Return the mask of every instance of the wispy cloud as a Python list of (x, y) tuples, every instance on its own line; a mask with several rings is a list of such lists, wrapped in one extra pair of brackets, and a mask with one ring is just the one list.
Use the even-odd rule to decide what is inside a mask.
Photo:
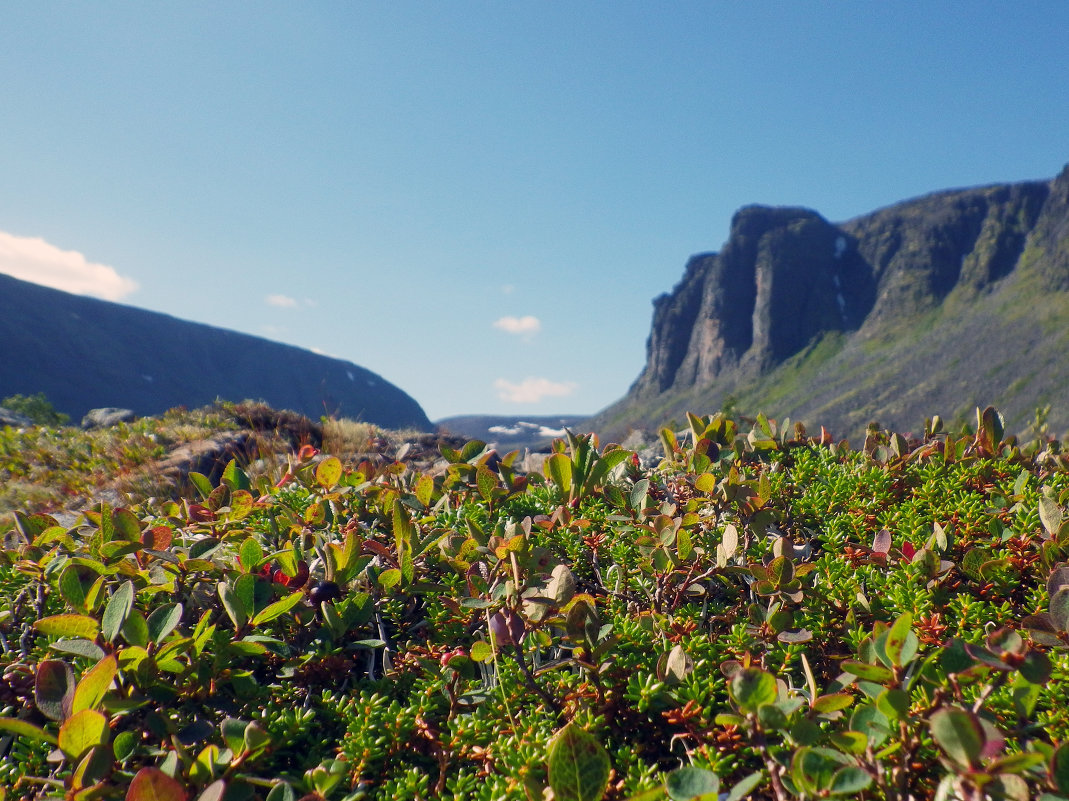
[(510, 403), (537, 403), (546, 397), (561, 397), (570, 395), (578, 386), (573, 382), (557, 382), (541, 377), (527, 377), (517, 384), (501, 378), (495, 380), (494, 385), (500, 399)]
[(307, 298), (299, 300), (283, 294), (272, 294), (265, 297), (265, 303), (271, 306), (279, 308), (290, 308), (303, 307), (307, 308), (315, 306), (315, 301)]
[(274, 294), (266, 296), (265, 301), (268, 305), (281, 308), (293, 308), (298, 306), (298, 301), (291, 297), (280, 294)]
[(500, 318), (493, 323), (493, 327), (511, 334), (520, 335), (529, 337), (541, 330), (541, 321), (536, 317), (528, 315), (523, 317), (505, 316)]
[(0, 231), (0, 271), (16, 278), (76, 294), (89, 295), (108, 300), (117, 301), (136, 290), (138, 286), (136, 282), (119, 274), (113, 267), (88, 261), (81, 252), (63, 250), (39, 238), (17, 236)]

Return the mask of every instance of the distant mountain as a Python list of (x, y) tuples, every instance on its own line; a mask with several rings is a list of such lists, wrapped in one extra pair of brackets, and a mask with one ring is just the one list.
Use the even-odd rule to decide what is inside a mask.
[(631, 428), (653, 428), (670, 421), (681, 421), (686, 410), (708, 414), (729, 403), (744, 415), (758, 413), (827, 426), (837, 436), (857, 437), (870, 421), (904, 432), (920, 430), (926, 417), (938, 414), (949, 422), (971, 419), (974, 406), (996, 405), (1004, 414), (1010, 431), (1024, 430), (1039, 407), (1051, 404), (1049, 422), (1055, 434), (1069, 429), (1069, 166), (1056, 179), (933, 193), (835, 225), (810, 209), (749, 206), (735, 213), (728, 241), (719, 252), (693, 256), (676, 288), (656, 299), (645, 367), (625, 397), (590, 421), (604, 435), (617, 436)]
[(176, 406), (197, 407), (217, 400), (261, 400), (278, 409), (292, 409), (316, 419), (325, 414), (358, 419), (386, 427), (431, 430), (431, 424), (417, 401), (378, 375), (352, 363), (245, 334), (182, 320), (163, 314), (62, 292), (0, 274), (0, 395), (45, 393), (54, 406), (77, 421), (90, 408), (114, 406), (132, 409), (139, 415), (156, 414)]
[(524, 448), (534, 450), (547, 447), (553, 439), (565, 437), (565, 427), (575, 432), (586, 432), (592, 430), (584, 426), (589, 417), (583, 416), (512, 416), (469, 415), (445, 418), (435, 422), (438, 430), (471, 439), (477, 439), (494, 445), (501, 454)]

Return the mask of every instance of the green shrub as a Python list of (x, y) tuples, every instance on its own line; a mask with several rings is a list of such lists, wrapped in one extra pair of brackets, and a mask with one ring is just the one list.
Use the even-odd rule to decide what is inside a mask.
[(860, 451), (759, 416), (747, 432), (726, 416), (689, 417), (687, 432), (662, 431), (663, 460), (646, 468), (631, 451), (572, 434), (557, 442), (541, 473), (518, 473), (515, 453), (493, 460), (482, 442), (440, 450), (448, 467), (427, 475), (402, 463), (350, 465), (305, 445), (276, 477), (256, 478), (231, 461), (217, 486), (194, 473), (192, 495), (115, 508), (99, 503), (68, 529), (46, 514), (17, 513), (0, 555), (0, 730), (6, 734), (0, 781), (11, 797), (166, 799), (536, 799), (785, 798), (1069, 798), (1069, 711), (1064, 702), (1069, 674), (1069, 469), (1057, 443), (1038, 441), (1024, 448), (1003, 433), (998, 413), (984, 409), (970, 432), (945, 434), (934, 420), (921, 440), (873, 429)]
[(56, 427), (66, 425), (70, 418), (65, 414), (56, 411), (43, 392), (40, 392), (30, 396), (26, 396), (18, 394), (7, 397), (0, 401), (0, 406), (29, 419), (38, 425)]

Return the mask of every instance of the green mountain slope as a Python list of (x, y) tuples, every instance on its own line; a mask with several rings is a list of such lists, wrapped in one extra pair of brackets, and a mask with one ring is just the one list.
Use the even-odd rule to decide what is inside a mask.
[(1008, 430), (1023, 431), (1034, 419), (1037, 408), (1050, 405), (1049, 424), (1058, 433), (1069, 427), (1069, 271), (1069, 168), (1054, 180), (935, 193), (835, 225), (809, 210), (750, 207), (737, 213), (728, 242), (719, 253), (694, 257), (674, 292), (657, 298), (645, 369), (625, 397), (596, 416), (591, 426), (614, 435), (682, 420), (686, 410), (706, 412), (731, 404), (742, 414), (764, 414), (828, 427), (835, 436), (858, 437), (870, 421), (902, 431), (921, 430), (925, 415), (940, 414), (945, 420), (970, 419), (974, 408), (994, 404), (1006, 415)]

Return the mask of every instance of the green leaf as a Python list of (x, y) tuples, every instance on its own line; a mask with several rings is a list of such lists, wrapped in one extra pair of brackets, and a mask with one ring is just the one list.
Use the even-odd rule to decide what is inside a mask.
[(416, 525), (411, 519), (403, 503), (398, 498), (393, 505), (393, 530), (398, 561), (401, 577), (408, 586), (414, 579), (413, 547), (418, 535), (418, 530)]
[(390, 568), (378, 574), (378, 584), (384, 589), (388, 590), (397, 585), (401, 582), (402, 576), (401, 571), (396, 568)]
[(547, 583), (546, 592), (547, 597), (552, 598), (555, 603), (562, 606), (570, 601), (575, 594), (577, 586), (576, 578), (568, 566), (564, 564), (558, 564), (553, 568), (549, 582)]
[(479, 465), (476, 472), (476, 485), (479, 493), (483, 500), (490, 504), (493, 500), (493, 491), (498, 485), (498, 478), (493, 472), (483, 465)]
[(550, 787), (559, 801), (599, 801), (607, 789), (611, 767), (609, 756), (599, 741), (592, 735), (570, 722), (554, 735), (547, 746), (547, 761)]
[[(693, 660), (687, 655), (681, 644), (676, 644), (663, 659), (663, 679), (670, 685), (680, 684), (694, 669)], [(658, 668), (662, 667), (659, 663)]]
[(470, 649), (470, 656), (473, 661), (478, 662), (486, 662), (492, 660), (493, 656), (493, 650), (489, 642), (482, 640), (476, 640), (472, 645)]
[(1069, 630), (1069, 586), (1062, 586), (1050, 597), (1049, 606), (1049, 611), (1051, 619), (1057, 629), (1063, 632)]
[(830, 741), (840, 749), (851, 754), (861, 754), (865, 753), (869, 741), (867, 736), (863, 733), (859, 731), (847, 730), (830, 734)]
[(70, 606), (80, 612), (87, 612), (86, 604), (85, 589), (82, 583), (80, 573), (85, 569), (73, 564), (68, 564), (61, 572), (59, 580), (59, 587), (60, 593)]
[(206, 499), (211, 495), (213, 488), (209, 479), (204, 475), (195, 471), (190, 471), (187, 476), (190, 482), (200, 495), (202, 499)]
[(0, 718), (0, 730), (6, 731), (13, 734), (36, 740), (40, 740), (54, 745), (58, 744), (57, 738), (44, 730), (24, 720), (15, 718)]
[(116, 589), (108, 601), (102, 617), (101, 631), (106, 642), (113, 643), (121, 630), (132, 608), (135, 594), (132, 581), (126, 581)]
[(109, 741), (110, 735), (107, 720), (103, 714), (91, 709), (84, 709), (69, 717), (61, 726), (58, 738), (58, 746), (69, 758), (76, 759), (92, 747), (105, 744)]
[(882, 683), (893, 680), (894, 674), (890, 669), (883, 666), (850, 660), (845, 660), (841, 666), (843, 670), (861, 679)]
[(954, 708), (940, 708), (929, 719), (931, 734), (934, 740), (952, 760), (961, 766), (971, 768), (978, 767), (980, 755), (986, 740), (981, 723), (974, 713), (965, 710)]
[(48, 635), (81, 638), (92, 640), (96, 638), (99, 632), (99, 622), (94, 618), (83, 615), (71, 614), (59, 614), (40, 619), (33, 625), (42, 633)]
[(486, 442), (479, 440), (470, 440), (460, 450), (459, 457), (462, 462), (469, 462), (473, 459), (481, 454), (486, 447)]
[(1039, 516), (1042, 524), (1047, 533), (1052, 537), (1057, 536), (1062, 524), (1063, 518), (1063, 514), (1061, 509), (1055, 500), (1044, 494), (1040, 496), (1038, 504), (1039, 510)]
[(848, 766), (842, 768), (835, 773), (828, 789), (831, 795), (842, 795), (859, 793), (868, 787), (873, 782), (870, 774), (858, 766)]
[(648, 479), (641, 479), (633, 484), (632, 490), (629, 496), (629, 505), (632, 510), (636, 512), (641, 512), (646, 506), (649, 487), (650, 483)]
[(849, 763), (849, 758), (839, 752), (827, 748), (803, 746), (795, 751), (791, 764), (791, 775), (797, 785), (812, 793), (818, 793), (830, 789), (837, 771), (845, 764)]
[(544, 461), (543, 471), (547, 478), (551, 479), (566, 497), (570, 496), (572, 477), (572, 459), (565, 454), (561, 453), (553, 453)]
[(284, 614), (296, 606), (301, 600), (303, 596), (303, 592), (297, 591), (288, 596), (277, 601), (269, 605), (263, 609), (253, 617), (252, 622), (253, 626), (258, 626), (268, 622)]
[(763, 773), (759, 771), (749, 774), (732, 787), (725, 801), (742, 801), (750, 796), (753, 791), (760, 785), (764, 778)]
[(894, 666), (899, 667), (909, 664), (915, 655), (919, 646), (919, 641), (915, 635), (910, 639), (912, 619), (912, 614), (907, 612), (898, 618), (887, 633), (884, 648), (886, 655)]
[(249, 722), (234, 718), (226, 717), (220, 724), (220, 729), (224, 742), (231, 751), (235, 754), (241, 753), (244, 748), (245, 736), (245, 730)]
[(826, 714), (842, 710), (850, 706), (854, 700), (853, 696), (846, 693), (834, 693), (817, 697), (812, 705), (815, 712), (822, 714)]
[(738, 671), (732, 676), (728, 687), (730, 695), (744, 713), (756, 713), (761, 706), (772, 703), (776, 700), (778, 692), (776, 680), (773, 675), (758, 668), (745, 668)]
[(71, 709), (72, 715), (87, 709), (95, 709), (100, 703), (111, 684), (118, 670), (118, 662), (115, 655), (111, 654), (101, 660), (83, 675), (75, 689)]
[(877, 708), (890, 720), (895, 720), (905, 717), (908, 713), (911, 701), (908, 693), (898, 688), (888, 688), (879, 695), (876, 701)]
[(129, 614), (122, 628), (122, 635), (128, 644), (145, 648), (149, 644), (147, 624), (144, 617), (137, 610), (132, 610)]
[(61, 721), (68, 717), (70, 713), (75, 691), (75, 683), (73, 671), (69, 665), (59, 660), (44, 660), (38, 666), (35, 678), (35, 703), (39, 710), (49, 719)]
[(242, 567), (244, 571), (249, 572), (255, 571), (258, 567), (264, 555), (263, 548), (255, 537), (249, 536), (242, 543), (239, 552), (239, 556)]
[(1062, 743), (1054, 752), (1051, 758), (1049, 766), (1049, 774), (1055, 786), (1061, 793), (1069, 795), (1069, 743)]
[(677, 540), (676, 544), (677, 554), (681, 562), (685, 562), (689, 561), (694, 552), (691, 537), (686, 528), (680, 528), (677, 534)]
[(145, 767), (138, 771), (131, 781), (124, 801), (187, 801), (187, 795), (181, 784), (158, 768), (152, 767)]
[(249, 753), (254, 754), (269, 746), (271, 741), (270, 735), (260, 726), (254, 722), (249, 722), (245, 728), (243, 734), (244, 749)]
[(115, 759), (121, 763), (131, 756), (136, 748), (139, 739), (137, 734), (130, 730), (125, 730), (118, 733), (113, 740), (113, 752)]
[(792, 580), (794, 576), (794, 567), (790, 559), (784, 556), (780, 556), (772, 560), (768, 567), (769, 578), (775, 586), (779, 587)]
[(675, 770), (668, 774), (665, 784), (665, 788), (671, 801), (716, 801), (719, 793), (720, 780), (717, 774), (708, 770), (692, 766), (686, 766)]
[(141, 525), (139, 520), (130, 510), (123, 508), (118, 508), (113, 510), (112, 515), (112, 522), (116, 532), (121, 538), (129, 542), (139, 542), (141, 535)]
[(850, 721), (850, 729), (859, 732), (868, 738), (872, 747), (876, 748), (885, 741), (890, 733), (890, 720), (873, 704), (865, 704), (855, 708)]
[(317, 466), (315, 472), (316, 482), (325, 489), (331, 489), (337, 485), (343, 473), (343, 467), (341, 462), (337, 457), (331, 456), (321, 461)]
[(244, 626), (248, 619), (244, 605), (228, 582), (224, 581), (220, 581), (218, 585), (218, 593), (225, 610), (232, 621), (234, 625), (235, 629), (240, 629)]
[(105, 655), (104, 650), (94, 642), (81, 638), (62, 638), (50, 644), (49, 648), (55, 651), (74, 655), (84, 657), (94, 662), (102, 659)]
[(709, 494), (715, 489), (718, 482), (715, 475), (711, 473), (702, 473), (695, 478), (694, 483), (695, 489), (702, 493)]
[(1026, 680), (1035, 684), (1046, 684), (1051, 677), (1052, 667), (1049, 657), (1043, 651), (1031, 650), (1026, 655), (1018, 667), (1019, 672)]
[(154, 610), (149, 616), (147, 620), (148, 635), (149, 641), (157, 644), (162, 643), (180, 622), (184, 607), (179, 603), (162, 605)]
[(235, 460), (231, 459), (224, 469), (221, 479), (224, 484), (233, 491), (249, 491), (252, 487), (251, 482), (247, 474), (240, 468)]

